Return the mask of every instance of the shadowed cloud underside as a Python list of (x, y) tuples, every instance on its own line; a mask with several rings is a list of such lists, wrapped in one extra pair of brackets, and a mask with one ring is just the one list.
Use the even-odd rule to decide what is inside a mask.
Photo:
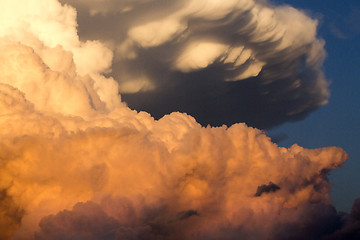
[(304, 12), (288, 6), (276, 6), (266, 1), (241, 0), (221, 1), (176, 0), (166, 2), (154, 0), (125, 2), (105, 1), (100, 4), (94, 2), (66, 0), (75, 5), (79, 11), (79, 34), (82, 39), (101, 39), (113, 50), (115, 56), (111, 75), (119, 82), (119, 89), (124, 101), (132, 108), (149, 112), (158, 119), (164, 115), (176, 111), (185, 112), (193, 116), (203, 125), (209, 124), (218, 126), (243, 122), (259, 128), (270, 128), (285, 122), (299, 120), (326, 103), (329, 97), (328, 86), (321, 68), (325, 56), (324, 41), (316, 36), (317, 20), (309, 18)]

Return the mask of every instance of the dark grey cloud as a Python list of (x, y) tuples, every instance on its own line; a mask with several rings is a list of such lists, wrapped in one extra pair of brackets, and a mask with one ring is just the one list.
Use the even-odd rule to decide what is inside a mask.
[(325, 237), (325, 240), (343, 240), (341, 239), (353, 240), (360, 239), (360, 198), (359, 198), (355, 200), (350, 214), (342, 213), (339, 214), (341, 218), (342, 226), (339, 230), (330, 235)]
[(3, 188), (5, 189), (0, 189), (0, 239), (8, 239), (11, 235), (11, 231), (15, 230), (16, 229), (20, 226), (22, 217), (24, 216), (25, 212), (21, 207), (16, 204), (12, 196), (8, 194), (8, 188)]
[(122, 98), (131, 108), (149, 112), (157, 119), (173, 111), (185, 112), (193, 116), (203, 125), (230, 125), (240, 121), (261, 128), (270, 128), (285, 122), (300, 120), (327, 102), (329, 96), (328, 85), (321, 68), (325, 53), (322, 40), (316, 37), (317, 22), (300, 11), (288, 6), (276, 6), (267, 1), (231, 1), (226, 5), (221, 5), (219, 1), (139, 1), (118, 3), (110, 0), (100, 5), (80, 1), (64, 0), (78, 8), (79, 34), (82, 39), (100, 39), (116, 52), (110, 75), (119, 81)]
[(264, 193), (268, 193), (275, 192), (281, 188), (277, 185), (271, 182), (268, 183), (270, 184), (266, 184), (260, 185), (257, 189), (257, 190), (254, 196), (259, 197)]
[(188, 210), (186, 211), (182, 211), (177, 214), (178, 219), (181, 220), (185, 220), (193, 216), (199, 216), (199, 215), (198, 211), (194, 210)]
[(117, 228), (119, 228), (119, 223), (114, 219), (105, 214), (100, 207), (93, 203), (89, 202), (85, 203), (79, 203), (75, 205), (72, 211), (65, 210), (55, 215), (51, 215), (42, 219), (39, 224), (41, 231), (41, 233), (36, 234), (35, 239), (95, 239), (113, 239)]
[[(157, 239), (201, 239), (205, 240), (218, 239), (245, 239), (294, 240), (301, 240), (305, 239), (314, 240), (338, 240), (342, 239), (353, 240), (359, 239), (360, 234), (359, 209), (359, 199), (357, 199), (354, 204), (351, 214), (337, 212), (333, 206), (319, 203), (309, 203), (297, 208), (282, 209), (279, 216), (274, 219), (268, 219), (269, 223), (264, 225), (264, 229), (251, 229), (240, 226), (225, 225), (221, 228), (214, 229), (208, 232), (198, 229), (189, 233), (189, 225), (193, 216), (199, 216), (198, 212), (194, 210), (183, 211), (177, 214), (177, 220), (169, 220), (169, 212), (162, 209), (158, 209), (149, 216), (148, 208), (138, 220), (138, 224), (123, 223), (113, 214), (110, 215), (104, 211), (105, 207), (92, 202), (78, 203), (74, 206), (72, 210), (65, 210), (53, 215), (45, 217), (39, 222), (40, 230), (35, 235), (35, 239), (39, 240), (46, 239), (55, 239), (68, 240), (73, 239), (96, 240), (114, 240), (119, 239), (126, 240)], [(269, 224), (275, 220), (278, 224)]]
[(99, 205), (92, 202), (87, 202), (85, 203), (77, 203), (72, 210), (64, 210), (55, 215), (51, 215), (43, 218), (39, 223), (40, 231), (35, 234), (35, 240), (42, 240), (48, 239), (59, 240), (68, 240), (72, 239), (93, 240), (109, 240), (122, 239), (127, 240), (144, 239), (151, 234), (146, 227), (130, 228), (122, 225), (115, 219), (105, 213)]

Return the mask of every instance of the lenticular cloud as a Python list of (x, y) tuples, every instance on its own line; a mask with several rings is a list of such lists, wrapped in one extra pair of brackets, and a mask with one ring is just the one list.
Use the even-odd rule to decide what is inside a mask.
[[(118, 91), (124, 86), (109, 76), (114, 52), (102, 41), (80, 39), (77, 34), (76, 10), (69, 5), (63, 5), (55, 0), (22, 0), (19, 8), (20, 1), (0, 1), (0, 10), (0, 111), (0, 239), (233, 239), (339, 239), (343, 236), (357, 236), (359, 204), (355, 203), (352, 215), (339, 215), (331, 204), (329, 198), (330, 184), (326, 177), (328, 172), (342, 165), (348, 156), (341, 148), (331, 147), (311, 150), (295, 145), (288, 149), (278, 147), (261, 131), (241, 123), (226, 127), (202, 127), (191, 115), (175, 112), (156, 120), (148, 113), (131, 110), (121, 101)], [(152, 28), (159, 28), (151, 21), (143, 29), (139, 23), (126, 35), (132, 45), (122, 50), (136, 52), (135, 46), (148, 49), (180, 36), (186, 27), (183, 21), (173, 23), (174, 19), (169, 19), (163, 23), (163, 34), (156, 34), (150, 39)], [(229, 50), (226, 44), (218, 43), (214, 40), (209, 42), (189, 43), (190, 50), (179, 51), (180, 58), (173, 62), (173, 68), (187, 73), (204, 66), (217, 55)], [(202, 11), (191, 13), (215, 22), (229, 12), (226, 5), (216, 15), (208, 16), (208, 11), (217, 6), (214, 0), (211, 6), (201, 7)], [(124, 14), (153, 1), (123, 1), (115, 10)], [(104, 5), (93, 2), (92, 14), (108, 14), (112, 1), (104, 1)], [(239, 59), (239, 49), (234, 48), (224, 59)], [(210, 49), (201, 60), (191, 53), (195, 50)], [(266, 66), (255, 61), (250, 64), (254, 70)], [(251, 1), (243, 1), (241, 8), (252, 9)]]

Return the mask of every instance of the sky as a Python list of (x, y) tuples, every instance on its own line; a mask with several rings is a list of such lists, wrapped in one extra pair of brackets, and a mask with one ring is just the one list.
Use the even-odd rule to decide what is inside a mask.
[(99, 1), (77, 0), (1, 0), (0, 8), (0, 239), (30, 240), (53, 239), (206, 239), (267, 239), (271, 240), (302, 239), (360, 239), (360, 198), (357, 160), (360, 156), (357, 143), (359, 137), (358, 118), (359, 97), (357, 92), (358, 56), (360, 30), (358, 25), (360, 6), (356, 1), (343, 4), (332, 1), (325, 1), (209, 0), (105, 0)]
[(286, 3), (298, 8), (304, 9), (312, 15), (320, 19), (318, 35), (326, 41), (325, 47), (327, 54), (323, 67), (326, 77), (331, 83), (329, 87), (331, 94), (328, 104), (322, 107), (303, 120), (295, 123), (287, 123), (270, 131), (272, 134), (287, 137), (279, 145), (289, 146), (295, 143), (311, 148), (326, 146), (340, 146), (345, 149), (350, 156), (344, 167), (335, 171), (330, 176), (330, 180), (335, 184), (332, 188), (332, 199), (339, 210), (346, 211), (350, 210), (354, 199), (360, 196), (358, 173), (360, 169), (360, 153), (358, 139), (360, 135), (360, 129), (358, 123), (360, 119), (359, 111), (360, 103), (359, 86), (360, 62), (358, 54), (360, 47), (360, 31), (358, 23), (360, 16), (360, 3), (357, 1), (347, 1), (343, 2), (335, 1), (276, 1), (279, 3)]

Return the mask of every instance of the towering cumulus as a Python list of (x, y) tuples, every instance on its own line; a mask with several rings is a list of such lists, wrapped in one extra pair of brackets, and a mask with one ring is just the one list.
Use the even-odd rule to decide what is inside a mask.
[[(277, 147), (262, 131), (240, 123), (227, 127), (203, 127), (192, 117), (184, 113), (174, 112), (156, 120), (148, 113), (131, 110), (120, 98), (119, 91), (130, 92), (141, 84), (143, 91), (163, 91), (170, 83), (167, 78), (175, 72), (178, 76), (215, 70), (225, 83), (248, 81), (255, 81), (260, 95), (270, 86), (277, 86), (275, 93), (269, 93), (273, 98), (290, 96), (286, 90), (290, 85), (296, 93), (319, 97), (306, 104), (300, 100), (293, 113), (304, 112), (325, 102), (328, 95), (318, 64), (323, 55), (322, 43), (314, 37), (316, 25), (312, 19), (289, 7), (273, 7), (264, 1), (230, 1), (220, 7), (218, 1), (96, 1), (79, 1), (72, 3), (82, 11), (89, 11), (85, 18), (120, 18), (119, 33), (110, 34), (102, 25), (90, 24), (81, 29), (86, 37), (77, 36), (76, 8), (56, 0), (5, 0), (0, 3), (0, 239), (28, 240), (59, 239), (268, 239), (339, 239), (343, 236), (357, 237), (360, 204), (356, 201), (351, 215), (338, 214), (329, 201), (330, 184), (326, 177), (328, 172), (342, 165), (348, 156), (341, 148), (333, 147), (311, 150), (295, 145), (288, 149)], [(294, 24), (308, 23), (312, 28), (303, 29), (304, 35), (266, 18), (286, 19), (291, 12)], [(150, 71), (151, 55), (160, 68), (167, 68), (162, 79), (157, 69)], [(234, 30), (236, 24), (242, 26), (234, 36), (224, 28), (225, 33), (218, 32), (224, 25)], [(303, 78), (293, 81), (303, 74), (309, 76), (305, 85), (313, 87), (303, 92)], [(93, 40), (93, 31), (104, 31), (103, 37)], [(287, 59), (289, 69), (280, 70)], [(244, 79), (264, 74), (262, 79)], [(178, 79), (174, 79), (175, 85), (181, 86)], [(256, 14), (265, 16), (254, 18)], [(284, 62), (277, 62), (282, 57)]]

